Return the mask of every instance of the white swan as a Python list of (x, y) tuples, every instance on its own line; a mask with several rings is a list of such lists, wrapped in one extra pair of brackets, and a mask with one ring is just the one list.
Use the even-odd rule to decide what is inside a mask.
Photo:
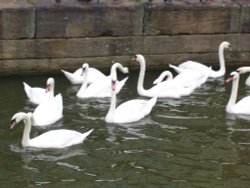
[[(83, 65), (85, 74), (84, 78), (84, 82), (83, 82), (81, 87), (77, 93), (76, 96), (79, 98), (90, 98), (94, 97), (99, 98), (110, 97), (111, 95), (111, 77), (109, 76), (105, 78), (98, 80), (97, 80), (89, 85), (87, 85), (89, 73), (89, 65), (86, 63)], [(119, 63), (114, 63), (111, 68), (111, 72), (114, 71), (116, 72), (116, 69), (119, 68), (124, 73), (128, 73), (128, 69), (121, 69), (122, 65)], [(117, 93), (119, 93), (121, 89), (124, 85), (128, 78), (129, 77), (127, 77), (122, 80), (117, 82), (116, 94)]]
[[(197, 71), (187, 70), (180, 73), (173, 78), (173, 76), (171, 72), (169, 71), (163, 71), (160, 75), (153, 83), (156, 84), (171, 84), (175, 87), (191, 88), (194, 89), (201, 86), (204, 82), (205, 83), (208, 77), (208, 73), (207, 75), (202, 74)], [(167, 80), (163, 81), (163, 80), (166, 76), (168, 77)], [(169, 66), (172, 67), (172, 65)]]
[(38, 126), (45, 126), (50, 125), (54, 123), (63, 117), (63, 101), (62, 96), (63, 95), (59, 94), (54, 97), (47, 99), (49, 100), (44, 101), (36, 107), (33, 113), (33, 125)]
[(78, 144), (83, 142), (86, 138), (93, 130), (93, 129), (85, 133), (81, 133), (76, 131), (64, 129), (55, 130), (49, 131), (31, 139), (30, 136), (31, 129), (32, 123), (32, 113), (27, 113), (19, 112), (14, 115), (11, 120), (11, 130), (18, 123), (23, 120), (24, 124), (24, 129), (22, 138), (22, 142), (21, 142), (23, 147), (45, 148), (63, 148), (68, 147), (72, 145)]
[[(123, 103), (116, 108), (116, 94), (115, 90), (117, 86), (117, 78), (116, 71), (113, 71), (111, 77), (112, 77), (112, 81), (111, 87), (112, 91), (110, 107), (108, 112), (104, 120), (108, 123), (129, 123), (139, 121), (150, 113), (157, 100), (157, 96), (149, 100), (144, 100), (138, 99), (130, 100), (124, 103)], [(127, 68), (122, 67), (120, 68), (125, 69)]]
[(228, 77), (226, 81), (227, 83), (231, 81), (232, 81), (232, 88), (230, 97), (228, 102), (226, 106), (226, 112), (236, 114), (246, 114), (250, 115), (250, 107), (249, 109), (250, 103), (250, 96), (245, 97), (240, 100), (236, 103), (238, 92), (239, 83), (240, 75), (238, 72), (232, 72), (229, 77)]
[[(209, 72), (209, 77), (214, 78), (220, 77), (225, 75), (226, 69), (225, 64), (224, 53), (224, 49), (227, 48), (231, 50), (230, 43), (226, 41), (223, 41), (219, 46), (218, 52), (219, 56), (219, 61), (220, 67), (218, 71), (213, 70), (206, 66), (197, 62), (191, 61), (187, 61), (179, 65), (180, 68), (185, 69), (189, 69), (201, 72)], [(180, 70), (177, 70), (175, 71), (179, 73)]]
[[(249, 67), (243, 66), (245, 67), (241, 67), (236, 70), (241, 74), (247, 73), (250, 72), (250, 67)], [(245, 82), (245, 85), (250, 86), (250, 77), (249, 75)]]
[(191, 94), (193, 90), (193, 88), (191, 88), (179, 87), (179, 86), (174, 84), (170, 84), (171, 82), (169, 84), (161, 83), (158, 84), (154, 86), (149, 89), (144, 89), (143, 85), (144, 81), (145, 74), (146, 68), (146, 63), (144, 58), (143, 55), (139, 54), (138, 54), (131, 60), (139, 62), (140, 66), (140, 71), (138, 79), (137, 87), (137, 91), (139, 95), (148, 97), (152, 97), (156, 96), (160, 98), (167, 98), (165, 97), (174, 98), (180, 98), (181, 96), (185, 96)]
[(33, 87), (33, 88), (28, 85), (27, 83), (23, 82), (25, 92), (30, 102), (34, 103), (35, 104), (39, 104), (44, 101), (48, 99), (49, 97), (53, 97), (54, 95), (54, 87), (55, 81), (54, 83), (54, 78), (48, 78), (46, 84), (46, 88)]
[[(82, 68), (77, 69), (75, 72), (71, 73), (67, 71), (63, 70), (61, 70), (64, 74), (67, 79), (73, 84), (82, 84), (83, 82), (84, 76), (84, 72), (83, 68), (84, 70), (83, 63)], [(92, 83), (96, 80), (99, 80), (107, 77), (107, 76), (103, 74), (103, 73), (98, 70), (94, 68), (91, 68), (90, 66), (89, 70), (88, 83)]]

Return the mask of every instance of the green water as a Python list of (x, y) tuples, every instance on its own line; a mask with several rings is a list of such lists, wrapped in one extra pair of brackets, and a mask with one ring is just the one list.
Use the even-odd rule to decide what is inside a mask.
[[(64, 117), (58, 122), (51, 126), (44, 128), (33, 127), (31, 136), (34, 137), (48, 130), (62, 128), (72, 129), (81, 132), (94, 128), (94, 130), (84, 143), (63, 149), (49, 149), (45, 150), (28, 148), (23, 148), (20, 142), (24, 125), (20, 124), (12, 130), (9, 129), (9, 122), (13, 114), (19, 111), (33, 111), (35, 107), (29, 103), (24, 92), (22, 82), (26, 82), (33, 86), (44, 86), (46, 80), (49, 75), (0, 77), (1, 102), (0, 109), (0, 139), (1, 149), (0, 187), (125, 187), (229, 187), (250, 187), (250, 117), (236, 117), (225, 112), (225, 106), (228, 100), (231, 89), (231, 84), (225, 85), (224, 78), (209, 81), (195, 91), (192, 95), (178, 99), (160, 99), (149, 116), (141, 121), (127, 125), (107, 124), (104, 119), (109, 107), (109, 99), (98, 99), (78, 100), (75, 95), (80, 86), (72, 86), (62, 74), (55, 76), (55, 93), (62, 93), (64, 101)], [(135, 98), (144, 98), (137, 95), (136, 90), (137, 72), (131, 72), (127, 83), (118, 96), (118, 103)], [(146, 72), (146, 80), (145, 87), (148, 88), (159, 73), (159, 71)], [(240, 97), (250, 94), (250, 89), (241, 84)]]

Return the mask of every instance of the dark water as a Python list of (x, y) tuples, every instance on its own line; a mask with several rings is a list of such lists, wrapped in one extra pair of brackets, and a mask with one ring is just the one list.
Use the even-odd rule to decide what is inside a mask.
[[(49, 149), (45, 150), (28, 148), (23, 148), (20, 143), (24, 125), (20, 124), (14, 129), (9, 131), (9, 122), (13, 114), (19, 111), (29, 112), (35, 107), (27, 101), (23, 88), (22, 80), (33, 86), (44, 86), (48, 75), (40, 76), (17, 76), (0, 78), (1, 103), (0, 110), (0, 124), (2, 128), (0, 132), (1, 156), (0, 161), (1, 165), (0, 172), (0, 187), (116, 187), (230, 187), (250, 187), (250, 117), (236, 117), (225, 113), (225, 106), (228, 100), (231, 89), (231, 84), (225, 85), (224, 78), (209, 81), (199, 88), (190, 96), (179, 99), (160, 99), (150, 115), (137, 123), (127, 125), (107, 124), (104, 119), (109, 107), (109, 99), (102, 99), (80, 100), (75, 97), (76, 93), (80, 86), (73, 86), (61, 75), (54, 76), (56, 83), (56, 93), (61, 92), (64, 99), (64, 118), (53, 125), (46, 128), (33, 127), (31, 137), (36, 136), (50, 129), (65, 128), (83, 132), (93, 128), (95, 129), (84, 143), (63, 149)], [(142, 98), (137, 95), (136, 88), (137, 72), (131, 72), (127, 83), (118, 96), (118, 103), (134, 98)], [(149, 87), (160, 71), (146, 72), (146, 79), (145, 88)], [(250, 94), (250, 88), (245, 87), (242, 82), (239, 97)]]

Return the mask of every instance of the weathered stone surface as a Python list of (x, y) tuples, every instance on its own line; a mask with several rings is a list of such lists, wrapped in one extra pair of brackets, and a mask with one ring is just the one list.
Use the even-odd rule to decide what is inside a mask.
[(163, 35), (168, 34), (172, 35), (181, 34), (187, 34), (220, 33), (227, 33), (230, 29), (230, 12), (231, 12), (229, 8), (211, 7), (208, 8), (204, 7), (187, 7), (181, 6), (177, 7), (165, 6), (145, 6), (144, 34), (149, 35)]
[(31, 8), (27, 8), (25, 9), (4, 9), (0, 10), (0, 38), (3, 39), (13, 39), (30, 38), (34, 37), (35, 27), (35, 9)]
[(19, 7), (15, 4), (15, 0), (5, 1), (9, 6), (0, 9), (0, 51), (0, 73), (11, 72), (36, 72), (40, 71), (49, 72), (61, 69), (73, 70), (80, 67), (84, 62), (88, 62), (91, 66), (108, 70), (115, 60), (133, 69), (138, 69), (140, 65), (130, 63), (131, 55), (139, 53), (145, 55), (148, 68), (168, 68), (168, 63), (178, 64), (188, 60), (194, 60), (209, 65), (218, 66), (218, 45), (225, 40), (231, 42), (232, 52), (225, 51), (226, 62), (238, 65), (249, 62), (250, 56), (250, 7), (238, 4), (234, 6), (223, 6), (219, 5), (209, 6), (203, 4), (187, 5), (181, 1), (177, 4), (173, 5), (157, 0), (152, 3), (137, 3), (117, 5), (113, 4), (107, 0), (103, 3), (84, 3), (74, 0), (63, 1), (58, 4), (50, 0), (36, 0), (31, 3), (24, 0), (18, 1)]
[(36, 38), (67, 38), (76, 37), (111, 36), (126, 36), (141, 35), (142, 21), (143, 13), (143, 9), (138, 6), (136, 7), (122, 7), (118, 8), (106, 6), (92, 6), (90, 7), (69, 7), (65, 9), (59, 8), (47, 9), (49, 8), (39, 8), (37, 11), (37, 27)]
[(15, 74), (32, 73), (38, 73), (47, 72), (48, 74), (49, 68), (49, 60), (47, 59), (31, 59), (27, 60), (1, 60), (0, 63), (0, 73), (1, 75), (8, 74)]
[(241, 9), (240, 21), (240, 25), (239, 32), (249, 33), (250, 31), (250, 7), (246, 6), (243, 6)]
[(220, 35), (191, 35), (169, 36), (120, 37), (101, 37), (95, 38), (49, 39), (5, 40), (0, 41), (0, 59), (36, 59), (79, 58), (94, 57), (117, 56), (125, 56), (139, 53), (147, 55), (181, 54), (196, 53), (217, 53), (219, 44), (225, 40), (230, 41), (233, 51), (249, 51), (250, 47), (250, 34), (230, 34), (226, 35), (222, 34)]

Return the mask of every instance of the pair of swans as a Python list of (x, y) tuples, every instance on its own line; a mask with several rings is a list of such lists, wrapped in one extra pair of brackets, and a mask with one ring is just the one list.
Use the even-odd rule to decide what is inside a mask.
[(92, 129), (85, 133), (81, 133), (76, 131), (64, 129), (55, 130), (49, 131), (31, 139), (30, 136), (31, 129), (32, 125), (33, 114), (29, 113), (19, 112), (14, 115), (11, 119), (11, 130), (15, 125), (21, 121), (25, 122), (24, 123), (24, 129), (21, 143), (23, 147), (45, 148), (63, 148), (68, 147), (72, 145), (78, 144), (83, 142), (86, 138), (93, 130), (94, 129)]
[[(76, 95), (79, 98), (89, 98), (94, 97), (99, 98), (110, 97), (111, 95), (111, 76), (106, 76), (101, 79), (95, 81), (88, 85), (89, 76), (91, 75), (90, 69), (88, 64), (86, 62), (82, 67), (84, 73), (84, 77), (83, 82), (79, 90)], [(128, 78), (129, 77), (127, 77), (120, 81), (117, 81), (117, 84), (116, 93), (119, 93), (121, 89), (124, 85)], [(111, 68), (111, 71), (109, 72), (116, 72), (117, 68), (122, 65), (118, 64), (120, 63), (114, 63)], [(120, 69), (124, 74), (128, 73), (128, 69)]]
[(219, 63), (220, 67), (219, 70), (216, 71), (211, 69), (211, 67), (208, 67), (204, 65), (197, 62), (191, 61), (187, 61), (179, 65), (178, 67), (182, 69), (175, 69), (175, 66), (173, 66), (173, 67), (177, 73), (179, 73), (186, 70), (187, 69), (197, 71), (201, 73), (207, 74), (208, 72), (208, 77), (212, 78), (216, 78), (224, 76), (226, 72), (225, 60), (224, 55), (224, 50), (227, 49), (231, 50), (230, 43), (226, 41), (223, 41), (219, 46), (218, 52), (219, 58)]
[[(189, 95), (193, 92), (195, 88), (199, 86), (206, 81), (208, 73), (207, 75), (199, 73), (195, 71), (186, 71), (182, 73), (181, 73), (175, 78), (174, 79), (172, 73), (168, 71), (164, 71), (154, 82), (155, 86), (154, 86), (149, 89), (144, 89), (144, 80), (146, 68), (146, 64), (144, 56), (140, 54), (138, 54), (131, 60), (139, 62), (140, 66), (140, 70), (138, 80), (137, 87), (137, 91), (139, 95), (149, 97), (154, 97), (156, 96), (160, 98), (166, 98), (164, 97), (175, 98), (180, 98), (181, 96), (185, 96)], [(165, 76), (169, 76), (167, 80), (163, 82), (162, 81)]]
[(54, 87), (55, 83), (54, 78), (48, 78), (47, 81), (46, 87), (45, 89), (41, 88), (33, 88), (28, 85), (28, 84), (24, 83), (24, 89), (30, 101), (36, 104), (39, 104), (35, 109), (33, 113), (33, 118), (32, 118), (34, 126), (46, 126), (52, 124), (62, 118), (63, 114), (63, 101), (61, 93), (55, 96), (54, 95)]
[[(85, 69), (85, 65), (83, 64), (81, 68), (77, 69), (75, 72), (71, 73), (62, 69), (61, 71), (62, 71), (65, 76), (71, 83), (72, 84), (82, 84), (85, 78), (84, 77), (84, 72), (86, 72)], [(105, 75), (97, 69), (93, 68), (90, 67), (88, 70), (89, 71), (88, 80), (88, 84), (91, 83), (92, 83), (97, 80), (101, 80), (107, 77)]]
[[(110, 83), (111, 83), (110, 87), (112, 92), (111, 93), (111, 101), (109, 110), (104, 120), (108, 123), (129, 123), (139, 121), (150, 113), (157, 100), (157, 96), (149, 100), (136, 99), (127, 101), (121, 104), (117, 107), (116, 106), (116, 96), (117, 80), (117, 76), (116, 69), (111, 69), (111, 78)], [(121, 64), (117, 63), (116, 68), (123, 72), (128, 72), (128, 68), (127, 67), (123, 67)]]
[(237, 69), (237, 71), (232, 72), (226, 81), (227, 83), (231, 81), (232, 81), (232, 85), (231, 94), (228, 102), (226, 106), (226, 112), (236, 114), (243, 114), (250, 115), (250, 96), (245, 97), (240, 100), (237, 102), (236, 103), (238, 92), (239, 82), (240, 78), (240, 74), (243, 74), (247, 72), (250, 72), (250, 67), (241, 67)]

